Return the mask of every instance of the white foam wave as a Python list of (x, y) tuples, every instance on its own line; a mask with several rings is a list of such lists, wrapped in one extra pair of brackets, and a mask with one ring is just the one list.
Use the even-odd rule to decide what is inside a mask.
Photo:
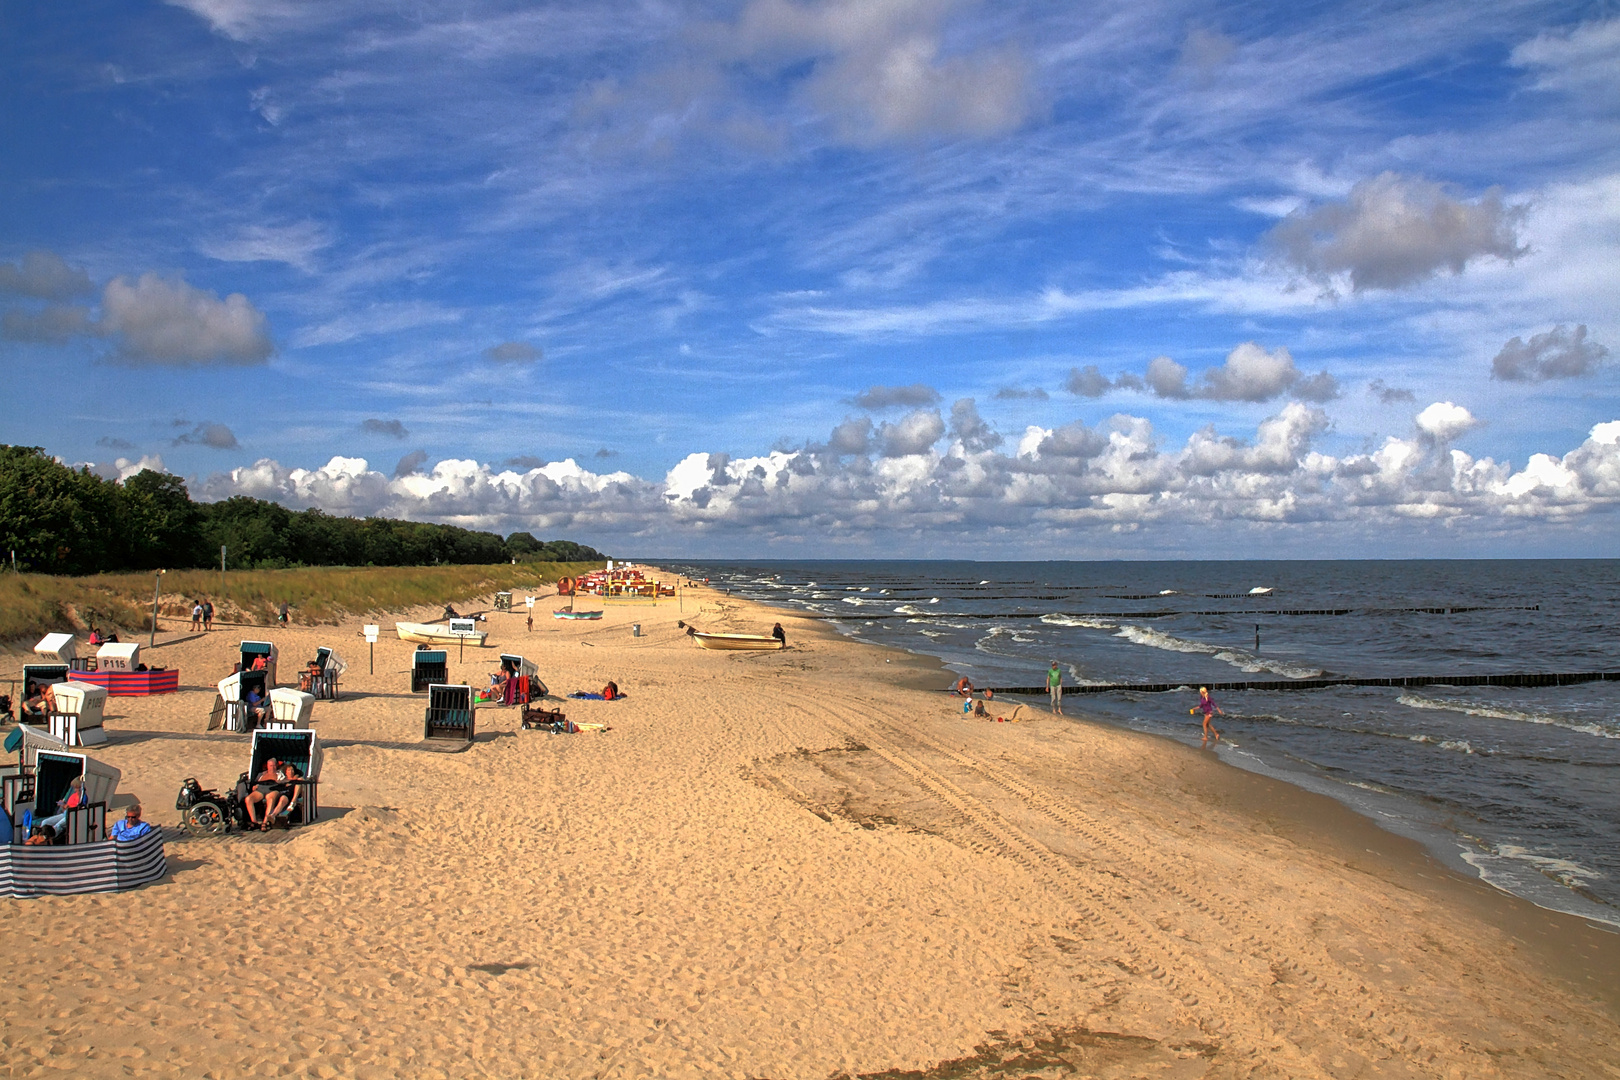
[(924, 613), (921, 610), (911, 605), (908, 604), (899, 606), (894, 609), (895, 614), (910, 615), (920, 615)]
[(1306, 679), (1319, 677), (1324, 673), (1321, 669), (1257, 656), (1243, 651), (1175, 637), (1153, 628), (1125, 625), (1114, 635), (1145, 646), (1176, 652), (1207, 655), (1250, 673), (1266, 671), (1292, 679)]
[(1249, 595), (1258, 596), (1269, 595), (1275, 590), (1271, 587), (1254, 587), (1249, 590)]
[(940, 598), (934, 597), (929, 599), (928, 604), (936, 604), (940, 603)]
[(1051, 614), (1041, 617), (1040, 621), (1050, 625), (1111, 630), (1116, 628), (1117, 624), (1098, 619), (1060, 614)]
[(1502, 706), (1492, 706), (1423, 697), (1417, 694), (1405, 693), (1398, 697), (1398, 702), (1412, 708), (1456, 712), (1466, 715), (1551, 726), (1608, 739), (1620, 739), (1620, 732), (1610, 730), (1596, 723), (1582, 723), (1545, 713), (1523, 711)]

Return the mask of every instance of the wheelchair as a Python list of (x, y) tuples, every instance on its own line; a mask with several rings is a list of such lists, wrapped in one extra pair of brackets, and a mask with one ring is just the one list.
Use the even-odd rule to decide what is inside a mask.
[(176, 808), (181, 814), (181, 826), (188, 831), (211, 834), (226, 834), (233, 828), (246, 829), (248, 821), (244, 799), (244, 790), (247, 786), (245, 772), (233, 790), (223, 795), (216, 790), (202, 788), (195, 778), (185, 778), (176, 801)]

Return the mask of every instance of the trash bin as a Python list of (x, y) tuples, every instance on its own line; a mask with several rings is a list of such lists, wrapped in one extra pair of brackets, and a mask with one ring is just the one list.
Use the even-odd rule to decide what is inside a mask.
[(632, 623), (632, 637), (641, 637), (641, 623)]

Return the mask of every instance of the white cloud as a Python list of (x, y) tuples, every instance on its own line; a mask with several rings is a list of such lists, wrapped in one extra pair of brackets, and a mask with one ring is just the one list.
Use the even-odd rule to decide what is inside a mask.
[(1498, 189), (1492, 189), (1470, 204), (1451, 197), (1443, 186), (1425, 179), (1386, 172), (1355, 184), (1346, 201), (1297, 210), (1266, 234), (1266, 244), (1282, 262), (1323, 282), (1347, 274), (1352, 290), (1394, 289), (1424, 281), (1445, 269), (1458, 274), (1472, 261), (1489, 256), (1511, 261), (1525, 253), (1516, 236), (1525, 209), (1505, 205)]
[(1510, 57), (1510, 63), (1537, 72), (1537, 89), (1566, 91), (1593, 104), (1613, 107), (1620, 92), (1620, 17), (1603, 21), (1590, 22), (1559, 32), (1546, 32), (1516, 47)]
[(937, 411), (918, 409), (894, 423), (885, 422), (878, 430), (877, 438), (882, 447), (882, 456), (891, 458), (926, 453), (945, 433), (945, 424)]
[(1478, 422), (1468, 409), (1448, 401), (1433, 403), (1420, 412), (1414, 419), (1418, 429), (1440, 443), (1448, 442), (1477, 426)]
[(379, 302), (349, 311), (324, 323), (299, 331), (293, 342), (301, 348), (345, 343), (361, 338), (395, 333), (427, 326), (451, 324), (462, 320), (462, 311), (425, 301)]
[(240, 446), (237, 438), (230, 428), (223, 424), (211, 422), (203, 422), (195, 425), (192, 431), (178, 436), (174, 441), (174, 445), (199, 445), (214, 449), (235, 449)]
[(1196, 386), (1187, 385), (1188, 368), (1166, 357), (1158, 357), (1151, 361), (1145, 375), (1145, 383), (1157, 396), (1173, 399), (1197, 398), (1206, 400), (1264, 402), (1290, 392), (1303, 400), (1326, 401), (1338, 396), (1337, 383), (1326, 371), (1305, 379), (1298, 370), (1287, 347), (1281, 347), (1269, 352), (1254, 342), (1246, 342), (1233, 349), (1221, 367), (1207, 368)]
[(11, 292), (38, 299), (60, 301), (92, 292), (93, 287), (87, 273), (81, 268), (71, 267), (58, 255), (49, 251), (37, 250), (26, 253), (19, 264), (0, 262), (0, 292)]
[(1541, 381), (1550, 379), (1575, 378), (1593, 374), (1609, 355), (1607, 347), (1587, 339), (1587, 327), (1579, 324), (1572, 333), (1566, 326), (1559, 326), (1550, 331), (1532, 336), (1528, 342), (1517, 336), (1509, 340), (1492, 361), (1492, 378), (1511, 381)]
[(194, 288), (178, 277), (170, 281), (148, 272), (133, 283), (121, 276), (112, 280), (103, 293), (101, 331), (120, 336), (120, 355), (135, 362), (169, 365), (212, 364), (254, 364), (264, 362), (273, 352), (265, 316), (238, 292), (221, 300), (215, 293)]
[(1264, 530), (1332, 521), (1350, 532), (1470, 524), (1494, 530), (1576, 519), (1620, 508), (1620, 420), (1595, 425), (1584, 443), (1566, 454), (1533, 453), (1522, 468), (1452, 449), (1448, 442), (1477, 423), (1470, 412), (1452, 403), (1436, 402), (1417, 415), (1417, 438), (1390, 438), (1370, 453), (1335, 458), (1315, 448), (1329, 421), (1320, 409), (1294, 401), (1258, 425), (1250, 439), (1221, 434), (1211, 426), (1193, 433), (1182, 446), (1165, 448), (1148, 419), (1121, 414), (1094, 428), (1077, 422), (1054, 429), (1030, 426), (1010, 454), (970, 434), (978, 430), (965, 407), (957, 411), (957, 437), (939, 450), (939, 415), (921, 410), (906, 420), (923, 429), (904, 455), (892, 457), (812, 446), (746, 457), (697, 452), (685, 456), (657, 483), (624, 473), (594, 474), (571, 459), (517, 471), (451, 458), (424, 470), (411, 454), (392, 477), (372, 469), (364, 459), (336, 457), (318, 469), (289, 469), (270, 459), (208, 478), (199, 491), (205, 499), (247, 494), (339, 513), (376, 514), (493, 529), (607, 530), (669, 542), (723, 532), (774, 539), (883, 545), (886, 537), (917, 534), (971, 538), (988, 529), (1018, 529), (1031, 544), (1072, 544), (1078, 531), (1155, 528), (1160, 535), (1201, 536), (1215, 522), (1233, 522)]
[(317, 254), (332, 245), (332, 238), (325, 227), (310, 220), (284, 225), (248, 225), (229, 236), (204, 239), (197, 248), (209, 257), (226, 262), (279, 262), (311, 274), (318, 272)]

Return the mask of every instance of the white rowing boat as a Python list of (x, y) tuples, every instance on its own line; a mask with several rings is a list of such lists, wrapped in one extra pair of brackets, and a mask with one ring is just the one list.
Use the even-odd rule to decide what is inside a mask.
[(407, 622), (396, 622), (396, 631), (400, 639), (405, 641), (441, 645), (453, 645), (463, 642), (468, 642), (480, 647), (484, 646), (487, 633), (482, 631), (471, 635), (452, 635), (447, 624), (422, 624)]
[(713, 633), (695, 632), (691, 635), (701, 648), (719, 650), (778, 650), (785, 647), (785, 642), (773, 636), (729, 633)]

